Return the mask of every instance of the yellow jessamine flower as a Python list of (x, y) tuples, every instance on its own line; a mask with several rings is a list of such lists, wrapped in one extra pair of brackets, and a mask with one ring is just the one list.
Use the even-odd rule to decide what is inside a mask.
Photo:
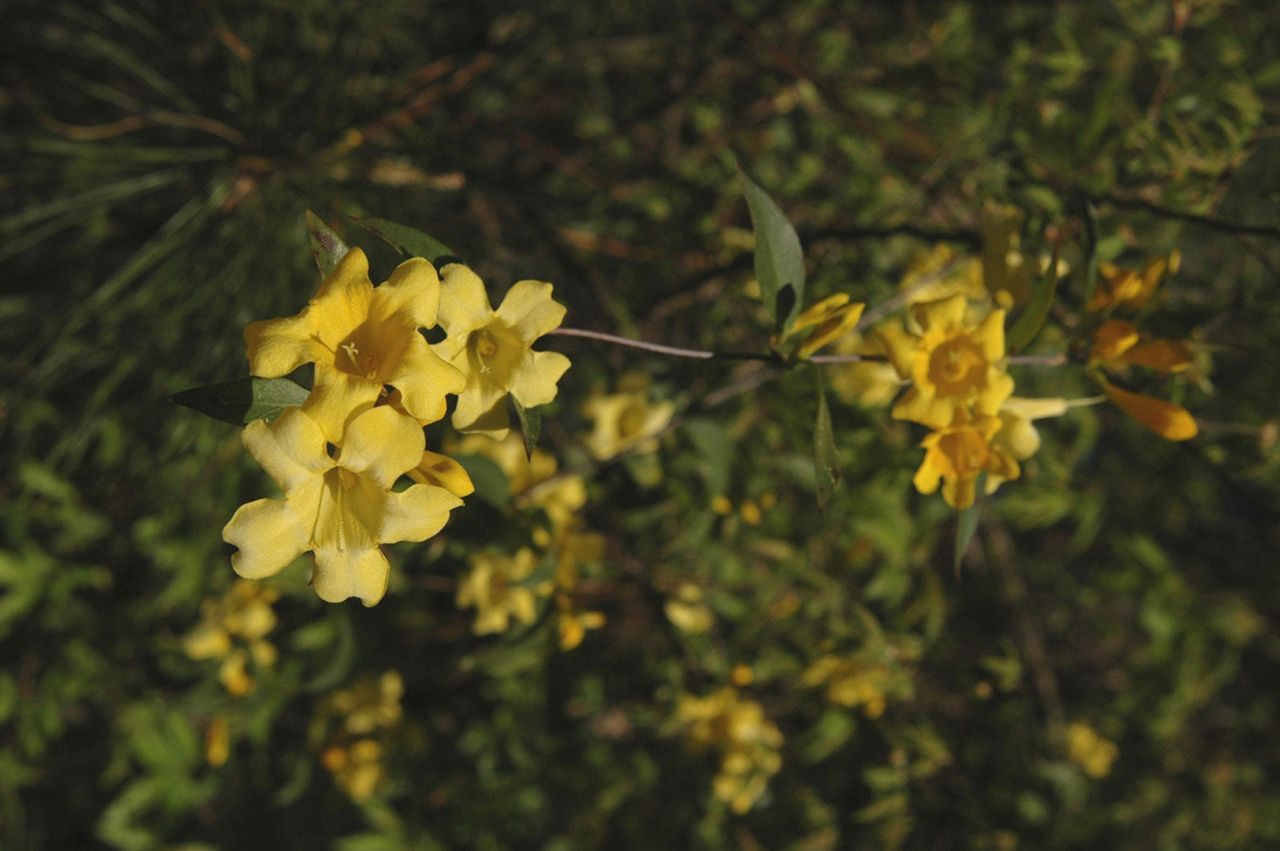
[(941, 300), (959, 294), (974, 302), (988, 301), (990, 296), (984, 283), (982, 262), (978, 258), (964, 256), (948, 244), (939, 244), (928, 250), (919, 254), (909, 263), (898, 288), (908, 299), (908, 304)]
[(537, 558), (531, 549), (523, 548), (512, 556), (495, 553), (476, 553), (469, 556), (470, 570), (459, 586), (455, 603), (460, 607), (474, 607), (477, 611), (472, 630), (478, 635), (506, 632), (512, 619), (526, 625), (535, 621), (537, 596), (533, 588), (519, 584), (530, 577), (537, 566)]
[(329, 696), (326, 709), (333, 715), (341, 719), (342, 727), (347, 733), (358, 736), (371, 734), (381, 729), (389, 729), (398, 724), (402, 716), (401, 699), (404, 692), (403, 680), (398, 671), (385, 671), (377, 680), (370, 677), (362, 678), (349, 688), (336, 691)]
[(1116, 745), (1100, 735), (1089, 726), (1081, 722), (1069, 723), (1066, 733), (1069, 759), (1078, 765), (1090, 778), (1099, 779), (1108, 775), (1118, 754), (1118, 749)]
[(551, 402), (557, 393), (557, 382), (570, 365), (568, 357), (556, 352), (535, 351), (530, 347), (539, 338), (560, 325), (566, 309), (551, 298), (552, 284), (524, 279), (513, 285), (496, 311), (492, 309), (482, 281), (467, 265), (449, 264), (442, 273), (439, 321), (448, 336), (432, 348), (465, 376), (465, 387), (460, 391), (451, 424), (460, 431), (488, 432), (498, 438), (506, 433), (510, 421), (503, 401), (509, 392), (526, 409)]
[[(243, 580), (237, 580), (223, 597), (203, 601), (201, 605), (202, 623), (183, 639), (183, 649), (191, 659), (222, 659), (219, 680), (232, 696), (242, 696), (252, 690), (253, 680), (248, 671), (250, 657), (259, 669), (273, 665), (277, 655), (276, 648), (264, 638), (276, 626), (276, 617), (271, 605), (278, 597), (277, 590)], [(235, 646), (238, 639), (245, 646)]]
[(386, 384), (396, 388), (405, 411), (421, 422), (433, 422), (445, 416), (446, 395), (461, 392), (467, 379), (433, 352), (417, 329), (436, 325), (441, 283), (433, 266), (423, 258), (413, 258), (397, 266), (389, 280), (374, 289), (368, 275), (368, 260), (360, 249), (352, 248), (323, 282), (305, 309), (295, 316), (251, 323), (244, 331), (251, 374), (267, 378), (282, 376), (307, 363), (316, 363), (314, 386), (307, 401), (310, 414), (319, 424), (330, 442), (340, 443), (351, 420), (376, 404)]
[(743, 698), (735, 688), (727, 687), (704, 698), (681, 694), (675, 712), (675, 720), (683, 730), (687, 742), (697, 750), (712, 748), (720, 752), (721, 766), (713, 782), (713, 793), (739, 814), (749, 811), (766, 789), (769, 778), (780, 770), (782, 761), (780, 751), (784, 739), (777, 726), (765, 716), (763, 707), (757, 702)]
[(581, 611), (574, 606), (571, 597), (567, 594), (557, 594), (556, 601), (558, 610), (557, 619), (557, 632), (559, 648), (563, 651), (571, 651), (582, 644), (586, 631), (601, 628), (605, 622), (604, 614), (597, 611)]
[(853, 708), (861, 706), (867, 717), (874, 719), (880, 717), (886, 709), (889, 693), (895, 690), (893, 672), (883, 664), (867, 662), (854, 658), (845, 658), (827, 654), (815, 661), (803, 674), (801, 680), (807, 686), (826, 685), (826, 699), (837, 705)]
[[(888, 405), (898, 393), (902, 385), (902, 381), (893, 365), (883, 360), (871, 360), (860, 362), (832, 365), (827, 369), (831, 390), (845, 404), (855, 404), (865, 407), (882, 407)], [(885, 357), (886, 353), (883, 343), (878, 335), (847, 334), (835, 343), (834, 353), (842, 355), (865, 355)]]
[(950, 427), (932, 432), (920, 443), (926, 450), (925, 456), (912, 481), (920, 493), (932, 495), (942, 483), (942, 493), (947, 504), (957, 509), (965, 509), (973, 504), (977, 479), (984, 470), (1006, 481), (1017, 479), (1021, 473), (1018, 462), (1004, 450), (992, 444), (991, 440), (1001, 427), (1001, 419), (993, 416), (970, 417), (961, 409)]
[(625, 375), (619, 382), (621, 392), (609, 395), (592, 395), (582, 406), (582, 413), (593, 422), (593, 429), (585, 442), (591, 454), (599, 460), (607, 460), (629, 451), (644, 453), (655, 452), (658, 447), (657, 437), (670, 422), (675, 410), (675, 404), (669, 401), (650, 403), (646, 379)]
[(1189, 440), (1198, 434), (1198, 427), (1193, 417), (1184, 407), (1143, 394), (1135, 393), (1116, 386), (1100, 378), (1105, 395), (1132, 419), (1169, 441)]
[(709, 631), (715, 623), (715, 615), (704, 601), (704, 594), (701, 588), (693, 583), (682, 582), (665, 602), (664, 611), (671, 623), (681, 630), (693, 634), (701, 634)]
[(797, 347), (795, 356), (802, 359), (807, 358), (823, 347), (842, 337), (854, 328), (861, 317), (865, 307), (865, 303), (850, 303), (850, 296), (845, 293), (835, 293), (813, 304), (798, 315), (787, 333), (788, 337), (798, 336), (800, 332), (813, 329)]
[[(1103, 323), (1095, 332), (1090, 361), (1094, 366), (1113, 370), (1130, 366), (1140, 366), (1168, 374), (1184, 371), (1192, 365), (1193, 357), (1189, 347), (1180, 341), (1161, 339), (1141, 341), (1141, 335), (1136, 326), (1124, 320), (1111, 319)], [(1186, 440), (1198, 435), (1198, 426), (1186, 408), (1146, 395), (1129, 391), (1111, 384), (1099, 371), (1096, 375), (1107, 397), (1131, 418), (1150, 430), (1171, 441)]]
[(345, 744), (336, 744), (326, 748), (321, 757), (323, 765), (333, 776), (335, 781), (354, 801), (361, 802), (370, 799), (384, 775), (382, 762), (383, 748), (376, 740), (366, 738)]
[(967, 300), (958, 294), (943, 300), (916, 305), (911, 311), (921, 330), (919, 336), (910, 334), (899, 324), (889, 324), (879, 331), (888, 358), (901, 377), (912, 381), (912, 386), (893, 408), (892, 417), (913, 421), (938, 429), (949, 428), (959, 410), (969, 408), (977, 416), (993, 416), (1013, 389), (1013, 381), (1004, 370), (1005, 345), (1003, 308), (992, 310), (975, 325), (965, 320)]
[(479, 454), (491, 459), (500, 467), (506, 477), (510, 491), (519, 507), (541, 509), (546, 513), (553, 533), (557, 534), (571, 525), (578, 511), (585, 505), (587, 498), (586, 485), (581, 476), (574, 474), (557, 474), (558, 467), (555, 457), (541, 449), (535, 449), (531, 457), (526, 454), (522, 438), (514, 432), (508, 432), (505, 436), (497, 440), (478, 434), (465, 435), (450, 451), (454, 454)]
[(205, 759), (208, 764), (215, 767), (225, 764), (230, 755), (231, 743), (230, 729), (228, 721), (225, 716), (217, 715), (211, 719), (206, 731), (205, 742)]
[(356, 595), (367, 607), (376, 604), (386, 591), (390, 565), (379, 544), (424, 540), (438, 533), (461, 500), (443, 488), (418, 483), (399, 493), (389, 490), (396, 480), (418, 464), (424, 452), (424, 436), (417, 422), (385, 406), (368, 410), (351, 420), (336, 458), (327, 453), (325, 433), (305, 408), (289, 408), (273, 422), (254, 421), (243, 431), (243, 444), (283, 490), (285, 499), (261, 499), (241, 506), (224, 529), (222, 538), (240, 549), (232, 558), (233, 569), (244, 578), (258, 579), (275, 574), (304, 552), (315, 552), (312, 582), (320, 598), (335, 603)]
[(1128, 270), (1106, 261), (1099, 264), (1099, 279), (1087, 307), (1089, 311), (1095, 312), (1113, 308), (1134, 311), (1140, 310), (1150, 301), (1166, 274), (1174, 274), (1179, 267), (1181, 256), (1179, 251), (1175, 250), (1166, 257), (1159, 257), (1149, 260), (1140, 271)]

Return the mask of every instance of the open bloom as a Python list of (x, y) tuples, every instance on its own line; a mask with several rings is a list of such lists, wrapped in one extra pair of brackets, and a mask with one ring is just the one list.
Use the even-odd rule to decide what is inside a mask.
[(455, 603), (460, 607), (474, 607), (477, 611), (472, 631), (479, 635), (505, 632), (513, 619), (526, 625), (535, 621), (538, 596), (528, 582), (537, 567), (537, 558), (531, 549), (523, 548), (513, 556), (490, 552), (472, 554), (469, 558), (470, 570), (459, 586)]
[(890, 361), (901, 377), (912, 381), (913, 385), (892, 409), (892, 416), (940, 429), (949, 427), (959, 410), (970, 409), (977, 416), (993, 416), (1013, 389), (1013, 381), (1004, 370), (1005, 345), (1003, 309), (994, 309), (974, 325), (966, 321), (967, 299), (958, 294), (945, 299), (913, 306), (912, 314), (921, 329), (918, 335), (910, 334), (900, 325), (890, 324), (880, 330), (880, 336)]
[(593, 421), (593, 432), (585, 439), (588, 448), (598, 460), (607, 460), (628, 451), (647, 453), (656, 451), (658, 447), (658, 436), (668, 425), (675, 411), (674, 403), (667, 401), (650, 403), (646, 382), (624, 377), (622, 384), (627, 388), (616, 394), (591, 396), (583, 405), (583, 414)]
[(972, 419), (961, 410), (950, 427), (929, 433), (920, 444), (926, 449), (925, 457), (912, 480), (919, 493), (933, 494), (941, 483), (944, 500), (954, 508), (963, 509), (973, 505), (978, 477), (984, 471), (999, 476), (1002, 481), (1019, 478), (1020, 469), (1016, 459), (993, 443), (992, 439), (1001, 427), (1001, 419), (991, 416), (979, 416)]
[(242, 696), (251, 690), (254, 682), (247, 669), (250, 656), (258, 669), (270, 667), (277, 657), (276, 648), (265, 638), (276, 626), (276, 617), (271, 605), (279, 594), (273, 589), (239, 579), (222, 598), (204, 600), (201, 605), (202, 623), (183, 639), (183, 649), (191, 659), (218, 659), (222, 661), (218, 679), (232, 696)]
[[(1193, 358), (1190, 348), (1181, 341), (1165, 339), (1141, 340), (1140, 332), (1132, 323), (1122, 320), (1111, 319), (1101, 325), (1095, 333), (1090, 363), (1105, 369), (1116, 370), (1131, 366), (1140, 366), (1167, 374), (1181, 372), (1192, 366)], [(1098, 372), (1098, 378), (1107, 397), (1134, 420), (1168, 440), (1179, 441), (1190, 439), (1198, 434), (1198, 426), (1189, 412), (1181, 406), (1146, 395), (1129, 391), (1113, 385)]]
[(467, 266), (453, 263), (443, 269), (439, 321), (448, 336), (432, 348), (465, 376), (465, 386), (459, 393), (452, 423), (457, 430), (487, 432), (499, 437), (505, 434), (510, 424), (503, 402), (508, 392), (525, 408), (540, 406), (554, 400), (559, 379), (570, 366), (569, 359), (560, 353), (535, 351), (530, 347), (540, 337), (559, 326), (566, 309), (551, 298), (552, 284), (524, 279), (513, 285), (496, 311), (491, 308), (482, 280)]
[(244, 578), (258, 579), (275, 574), (303, 552), (314, 551), (316, 564), (311, 578), (318, 596), (333, 603), (355, 595), (371, 607), (385, 594), (390, 566), (379, 544), (423, 540), (439, 532), (461, 500), (443, 488), (418, 483), (399, 493), (389, 490), (398, 478), (421, 462), (425, 441), (419, 424), (384, 405), (367, 411), (351, 420), (336, 458), (327, 453), (325, 434), (306, 408), (289, 408), (273, 422), (253, 421), (242, 434), (245, 446), (283, 490), (285, 499), (260, 499), (240, 507), (222, 532), (224, 540), (240, 548), (232, 559), (233, 569)]
[(780, 770), (782, 762), (780, 750), (784, 740), (780, 730), (766, 715), (758, 702), (741, 697), (736, 688), (726, 687), (704, 698), (682, 693), (675, 711), (675, 720), (683, 730), (687, 743), (698, 750), (713, 748), (721, 754), (721, 766), (713, 782), (713, 793), (739, 814), (748, 812), (765, 791), (770, 778)]
[(368, 260), (360, 249), (352, 248), (323, 282), (305, 309), (295, 316), (251, 323), (244, 331), (251, 374), (268, 378), (282, 376), (308, 362), (316, 365), (314, 386), (308, 400), (308, 411), (331, 443), (341, 443), (347, 423), (375, 405), (387, 384), (399, 391), (399, 402), (409, 415), (423, 423), (442, 419), (446, 409), (446, 395), (459, 392), (465, 384), (464, 376), (434, 353), (418, 329), (435, 326), (440, 298), (440, 281), (432, 264), (418, 257), (398, 265), (387, 282), (375, 288), (368, 277)]

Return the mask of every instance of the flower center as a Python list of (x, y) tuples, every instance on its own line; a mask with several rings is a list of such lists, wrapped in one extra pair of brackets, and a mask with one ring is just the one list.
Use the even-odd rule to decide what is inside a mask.
[(619, 418), (618, 424), (619, 436), (624, 439), (635, 437), (641, 433), (645, 425), (646, 413), (644, 406), (640, 404), (629, 404), (624, 409)]
[(501, 387), (509, 387), (513, 375), (522, 357), (525, 347), (517, 333), (497, 320), (487, 326), (473, 331), (469, 336), (467, 346), (468, 359), (471, 370), (485, 380)]
[(962, 396), (980, 388), (985, 380), (987, 363), (980, 348), (968, 338), (958, 337), (941, 343), (930, 355), (928, 374), (931, 381), (935, 384), (938, 394), (944, 396)]
[(358, 341), (352, 337), (339, 345), (335, 360), (335, 365), (339, 370), (354, 375), (366, 378), (375, 378), (378, 372), (379, 362), (375, 349), (371, 344)]

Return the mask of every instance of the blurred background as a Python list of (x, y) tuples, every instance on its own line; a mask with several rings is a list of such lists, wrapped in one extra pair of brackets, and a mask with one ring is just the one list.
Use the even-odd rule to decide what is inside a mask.
[[(1280, 523), (1276, 343), (1280, 336), (1280, 33), (1267, 4), (1206, 0), (1087, 2), (621, 2), (426, 2), (6, 0), (0, 13), (0, 840), (2, 848), (796, 848), (1257, 848), (1280, 842), (1280, 743), (1276, 740)], [(480, 636), (455, 594), (475, 552), (537, 548), (558, 515), (521, 488), (547, 476), (509, 461), (428, 545), (392, 547), (392, 590), (378, 607), (321, 604), (307, 587), (305, 559), (267, 583), (236, 587), (220, 531), (237, 505), (272, 492), (233, 428), (168, 402), (175, 391), (244, 376), (243, 325), (297, 312), (318, 283), (302, 214), (309, 209), (370, 254), (375, 282), (389, 275), (398, 255), (345, 218), (364, 213), (421, 228), (451, 246), (500, 294), (521, 277), (552, 281), (572, 326), (701, 348), (765, 351), (769, 330), (752, 292), (751, 232), (734, 160), (772, 194), (800, 232), (815, 296), (841, 291), (874, 305), (894, 295), (906, 268), (934, 246), (980, 252), (985, 203), (1016, 208), (1028, 257), (1065, 234), (1064, 260), (1078, 271), (1087, 208), (1112, 259), (1130, 267), (1181, 250), (1147, 328), (1198, 344), (1195, 375), (1161, 392), (1194, 412), (1202, 434), (1185, 445), (1165, 443), (1105, 405), (1041, 424), (1042, 451), (988, 502), (963, 568), (954, 567), (955, 512), (910, 488), (921, 431), (851, 393), (831, 398), (844, 486), (823, 514), (813, 503), (813, 381), (799, 373), (766, 382), (750, 365), (677, 361), (561, 337), (541, 343), (574, 359), (545, 418), (544, 459), (587, 494), (572, 506), (576, 586), (540, 600), (536, 621)], [(601, 462), (587, 451), (584, 401), (624, 380), (681, 411), (655, 451)], [(1083, 289), (1072, 274), (1034, 351), (1077, 353)], [(1016, 372), (1019, 395), (1081, 397), (1097, 392), (1077, 364)]]

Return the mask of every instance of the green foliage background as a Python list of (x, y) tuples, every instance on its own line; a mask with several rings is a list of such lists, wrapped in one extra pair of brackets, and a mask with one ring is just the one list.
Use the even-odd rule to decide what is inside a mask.
[[(635, 3), (350, 3), (219, 0), (196, 4), (12, 0), (0, 12), (0, 341), (0, 844), (7, 848), (180, 847), (517, 848), (1255, 848), (1280, 842), (1278, 696), (1280, 472), (1275, 446), (1280, 263), (1280, 69), (1273, 12), (1243, 2)], [(814, 509), (812, 380), (798, 373), (709, 407), (709, 395), (744, 378), (740, 366), (666, 360), (564, 339), (551, 343), (575, 360), (544, 423), (544, 441), (569, 467), (582, 466), (580, 399), (629, 368), (647, 371), (658, 393), (689, 405), (661, 450), (662, 485), (642, 487), (623, 463), (591, 471), (588, 524), (608, 536), (593, 602), (609, 619), (574, 652), (559, 652), (545, 624), (525, 633), (479, 640), (436, 579), (458, 575), (468, 547), (515, 523), (508, 509), (468, 504), (434, 547), (395, 548), (392, 592), (376, 609), (320, 604), (297, 564), (280, 579), (279, 661), (247, 698), (228, 698), (211, 663), (190, 661), (179, 646), (204, 600), (233, 580), (219, 530), (237, 505), (267, 492), (235, 429), (168, 404), (172, 392), (244, 375), (241, 329), (249, 320), (295, 313), (315, 284), (302, 215), (367, 213), (421, 227), (454, 248), (496, 288), (526, 276), (553, 281), (573, 325), (692, 346), (763, 351), (769, 331), (758, 304), (741, 293), (752, 263), (735, 155), (798, 225), (815, 297), (842, 290), (875, 305), (890, 296), (912, 254), (940, 240), (976, 248), (978, 213), (990, 197), (1025, 209), (1030, 249), (1049, 225), (1070, 228), (1091, 201), (1109, 250), (1131, 263), (1180, 247), (1185, 257), (1154, 330), (1214, 346), (1212, 381), (1185, 394), (1204, 434), (1187, 445), (1163, 444), (1108, 407), (1079, 411), (1044, 427), (1045, 446), (1024, 477), (988, 502), (964, 572), (952, 573), (953, 512), (910, 489), (919, 431), (884, 414), (831, 404), (845, 483), (822, 515)], [(756, 809), (737, 817), (709, 794), (717, 763), (669, 734), (676, 695), (716, 690), (741, 663), (755, 670), (749, 693), (784, 732), (783, 766)], [(378, 797), (354, 805), (321, 769), (307, 731), (320, 697), (365, 673), (402, 672), (407, 732)], [(831, 704), (799, 674), (823, 653), (887, 652), (908, 686), (878, 719)], [(1064, 757), (1062, 726), (1079, 719), (1119, 746), (1111, 774), (1092, 781)], [(708, 635), (683, 634), (663, 614), (663, 600), (683, 580), (703, 586), (718, 621)], [(1089, 395), (1078, 368), (1017, 373), (1022, 395)], [(212, 716), (229, 717), (238, 742), (226, 766), (206, 765), (201, 740)], [(712, 497), (756, 498), (777, 495), (759, 527), (713, 513)], [(1075, 275), (1038, 347), (1059, 351), (1083, 296)], [(392, 250), (350, 228), (380, 273), (396, 263)]]

